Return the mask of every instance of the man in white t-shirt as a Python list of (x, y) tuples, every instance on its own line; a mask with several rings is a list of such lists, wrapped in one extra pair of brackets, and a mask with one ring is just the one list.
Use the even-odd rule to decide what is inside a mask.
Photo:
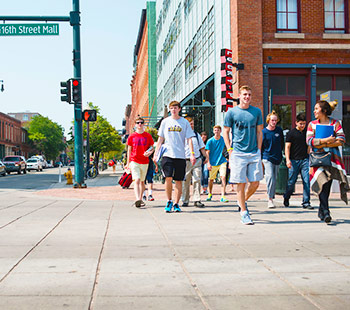
[[(165, 212), (172, 212), (172, 208), (176, 212), (182, 212), (178, 204), (182, 193), (182, 182), (185, 176), (186, 162), (185, 149), (186, 141), (187, 139), (190, 152), (190, 160), (193, 165), (195, 164), (196, 160), (193, 149), (193, 145), (191, 137), (193, 137), (194, 133), (188, 121), (179, 115), (181, 108), (180, 102), (173, 101), (169, 104), (169, 108), (171, 115), (163, 120), (159, 129), (158, 134), (159, 137), (154, 158), (157, 158), (160, 148), (163, 143), (165, 144), (165, 149), (161, 163), (162, 172), (165, 179), (166, 193), (168, 201), (165, 208)], [(175, 202), (172, 201), (172, 181), (175, 180)]]
[(194, 206), (203, 209), (204, 205), (201, 201), (200, 193), (201, 185), (202, 168), (202, 164), (201, 153), (204, 159), (205, 157), (204, 163), (207, 163), (207, 156), (204, 143), (201, 137), (198, 133), (194, 131), (194, 122), (193, 118), (188, 116), (189, 117), (184, 118), (189, 122), (191, 127), (194, 132), (195, 136), (191, 138), (196, 159), (195, 165), (192, 165), (190, 158), (190, 150), (187, 142), (186, 145), (185, 151), (186, 155), (186, 169), (185, 180), (183, 183), (182, 195), (183, 207), (187, 207), (189, 205), (190, 191), (191, 180), (192, 181), (193, 189), (193, 198)]

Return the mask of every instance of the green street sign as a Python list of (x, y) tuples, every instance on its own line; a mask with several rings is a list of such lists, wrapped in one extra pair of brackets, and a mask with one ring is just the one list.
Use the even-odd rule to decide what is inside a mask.
[(46, 23), (44, 24), (4, 24), (0, 25), (0, 36), (30, 36), (35, 35), (40, 36), (55, 35), (59, 35), (59, 24), (50, 24)]

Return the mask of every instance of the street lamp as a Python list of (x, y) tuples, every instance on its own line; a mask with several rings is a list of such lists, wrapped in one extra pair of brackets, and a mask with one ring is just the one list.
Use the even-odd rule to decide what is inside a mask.
[(4, 83), (3, 85), (4, 81), (2, 80), (0, 80), (0, 81), (2, 84), (1, 83), (1, 88), (0, 89), (2, 93), (4, 90)]

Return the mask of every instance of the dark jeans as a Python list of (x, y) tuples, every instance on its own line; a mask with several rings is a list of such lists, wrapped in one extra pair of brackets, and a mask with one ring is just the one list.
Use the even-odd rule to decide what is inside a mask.
[(202, 187), (206, 187), (207, 189), (208, 185), (209, 171), (208, 172), (207, 165), (202, 164), (202, 168), (201, 185)]
[(289, 176), (285, 194), (284, 195), (285, 200), (289, 200), (293, 192), (295, 183), (296, 183), (299, 173), (301, 174), (303, 185), (303, 201), (301, 205), (306, 206), (310, 205), (310, 188), (309, 165), (309, 160), (307, 157), (306, 159), (300, 160), (291, 160), (292, 166), (291, 170), (290, 168), (289, 171)]
[(319, 200), (320, 202), (318, 216), (323, 220), (326, 215), (329, 215), (329, 199), (330, 191), (332, 183), (332, 180), (329, 181), (323, 185), (321, 193), (319, 195)]

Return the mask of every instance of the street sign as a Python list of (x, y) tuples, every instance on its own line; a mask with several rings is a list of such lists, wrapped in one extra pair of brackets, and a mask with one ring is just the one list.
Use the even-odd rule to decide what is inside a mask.
[(50, 24), (46, 23), (44, 24), (4, 24), (0, 25), (0, 36), (30, 36), (35, 35), (40, 36), (55, 35), (59, 35), (59, 24)]
[(97, 111), (95, 110), (84, 110), (83, 113), (83, 117), (84, 121), (96, 121), (97, 119)]

